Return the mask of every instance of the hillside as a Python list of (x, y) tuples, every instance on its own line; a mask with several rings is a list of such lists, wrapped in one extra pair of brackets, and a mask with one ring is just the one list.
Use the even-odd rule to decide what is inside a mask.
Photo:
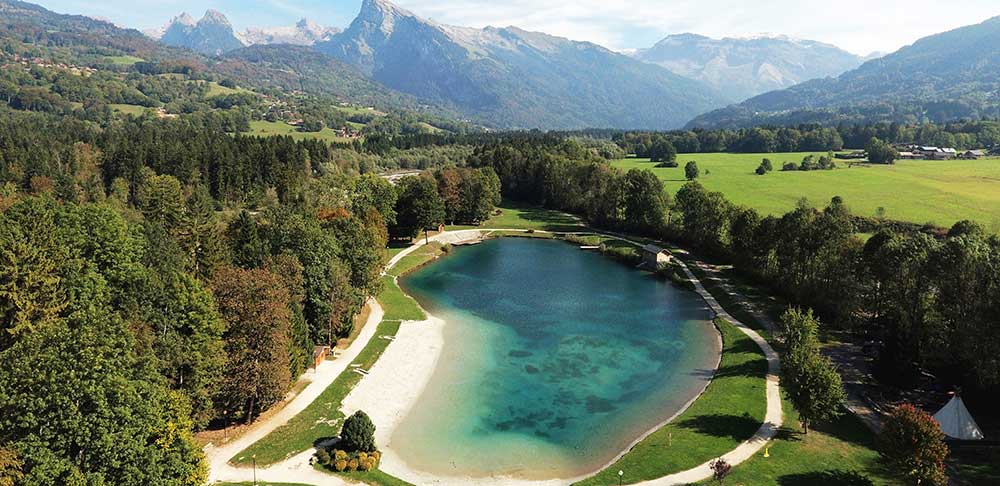
[(823, 123), (893, 121), (912, 123), (926, 121), (940, 122), (960, 119), (993, 118), (1000, 116), (1000, 97), (996, 96), (1000, 88), (1000, 16), (982, 23), (927, 37), (890, 55), (869, 62), (836, 78), (815, 80), (784, 90), (767, 93), (738, 104), (697, 117), (689, 123), (689, 127), (741, 127), (764, 124), (788, 125), (802, 123)]
[(678, 76), (660, 67), (646, 64), (590, 43), (578, 42), (510, 27), (477, 29), (441, 25), (421, 18), (384, 0), (364, 0), (360, 13), (347, 30), (328, 41), (316, 44), (318, 49), (354, 66), (386, 86), (454, 108), (472, 119), (498, 127), (551, 128), (607, 127), (628, 128), (676, 128), (695, 115), (722, 104), (722, 96), (701, 83)]
[(420, 102), (416, 97), (395, 91), (367, 78), (354, 68), (308, 47), (288, 45), (256, 45), (228, 52), (212, 65), (212, 71), (236, 80), (242, 84), (265, 88), (274, 88), (285, 91), (302, 91), (315, 94), (331, 95), (343, 100), (368, 106), (402, 109), (424, 109), (441, 114), (449, 114), (444, 110), (435, 109)]
[(677, 74), (705, 82), (733, 101), (740, 101), (765, 92), (786, 88), (808, 80), (839, 75), (862, 64), (862, 59), (835, 46), (814, 41), (770, 36), (714, 39), (694, 34), (680, 34), (667, 37), (650, 48), (637, 51), (634, 56), (640, 60), (662, 66)]

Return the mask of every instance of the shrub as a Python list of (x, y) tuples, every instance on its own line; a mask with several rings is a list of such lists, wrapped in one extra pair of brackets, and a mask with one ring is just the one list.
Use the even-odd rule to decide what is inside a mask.
[(909, 481), (924, 485), (941, 486), (948, 484), (945, 468), (945, 464), (949, 451), (940, 427), (929, 414), (910, 405), (905, 404), (895, 408), (884, 421), (882, 431), (879, 437), (879, 452), (888, 467)]
[(341, 472), (345, 471), (346, 470), (348, 466), (348, 462), (345, 460), (338, 460), (334, 463), (334, 467), (336, 471)]
[(374, 438), (375, 427), (368, 416), (362, 411), (357, 411), (344, 422), (341, 432), (341, 445), (345, 451), (352, 452), (372, 452), (376, 450)]
[(782, 166), (782, 171), (798, 171), (800, 167), (796, 164), (792, 162), (787, 162)]
[(359, 463), (357, 459), (351, 459), (347, 464), (347, 470), (352, 472), (357, 470), (359, 465)]
[(322, 465), (326, 465), (330, 463), (331, 458), (327, 450), (321, 448), (316, 452), (315, 457), (318, 463)]
[(675, 160), (673, 161), (669, 161), (661, 162), (654, 166), (657, 168), (675, 168), (679, 167), (679, 165)]

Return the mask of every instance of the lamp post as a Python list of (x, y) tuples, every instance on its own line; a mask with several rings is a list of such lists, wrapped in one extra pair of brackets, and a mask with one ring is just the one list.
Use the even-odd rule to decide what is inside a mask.
[(253, 470), (253, 486), (257, 486), (256, 469), (256, 454), (252, 454)]
[(624, 473), (623, 470), (619, 470), (618, 472), (619, 484), (620, 486), (622, 485), (623, 477)]

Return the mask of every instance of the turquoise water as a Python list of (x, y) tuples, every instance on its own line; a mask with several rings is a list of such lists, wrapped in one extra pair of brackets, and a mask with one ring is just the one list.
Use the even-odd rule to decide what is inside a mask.
[(645, 432), (672, 416), (699, 392), (718, 361), (718, 339), (704, 302), (697, 296), (604, 257), (558, 241), (505, 238), (456, 249), (453, 254), (404, 278), (403, 287), (434, 315), (446, 320), (444, 352), (429, 386), (391, 437), (391, 447), (412, 467), (437, 474), (469, 476), (512, 475), (529, 479), (571, 478), (600, 468)]

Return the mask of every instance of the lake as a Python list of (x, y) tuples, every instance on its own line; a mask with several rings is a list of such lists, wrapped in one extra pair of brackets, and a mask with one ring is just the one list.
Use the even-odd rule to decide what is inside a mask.
[(429, 312), (445, 320), (445, 347), (432, 379), (414, 407), (391, 436), (391, 448), (413, 468), (440, 475), (480, 477), (506, 475), (527, 479), (571, 478), (600, 469), (647, 431), (670, 418), (701, 392), (718, 361), (720, 348), (709, 310), (700, 296), (600, 255), (560, 241), (514, 238), (504, 238), (455, 249), (450, 255), (403, 278), (401, 284)]

